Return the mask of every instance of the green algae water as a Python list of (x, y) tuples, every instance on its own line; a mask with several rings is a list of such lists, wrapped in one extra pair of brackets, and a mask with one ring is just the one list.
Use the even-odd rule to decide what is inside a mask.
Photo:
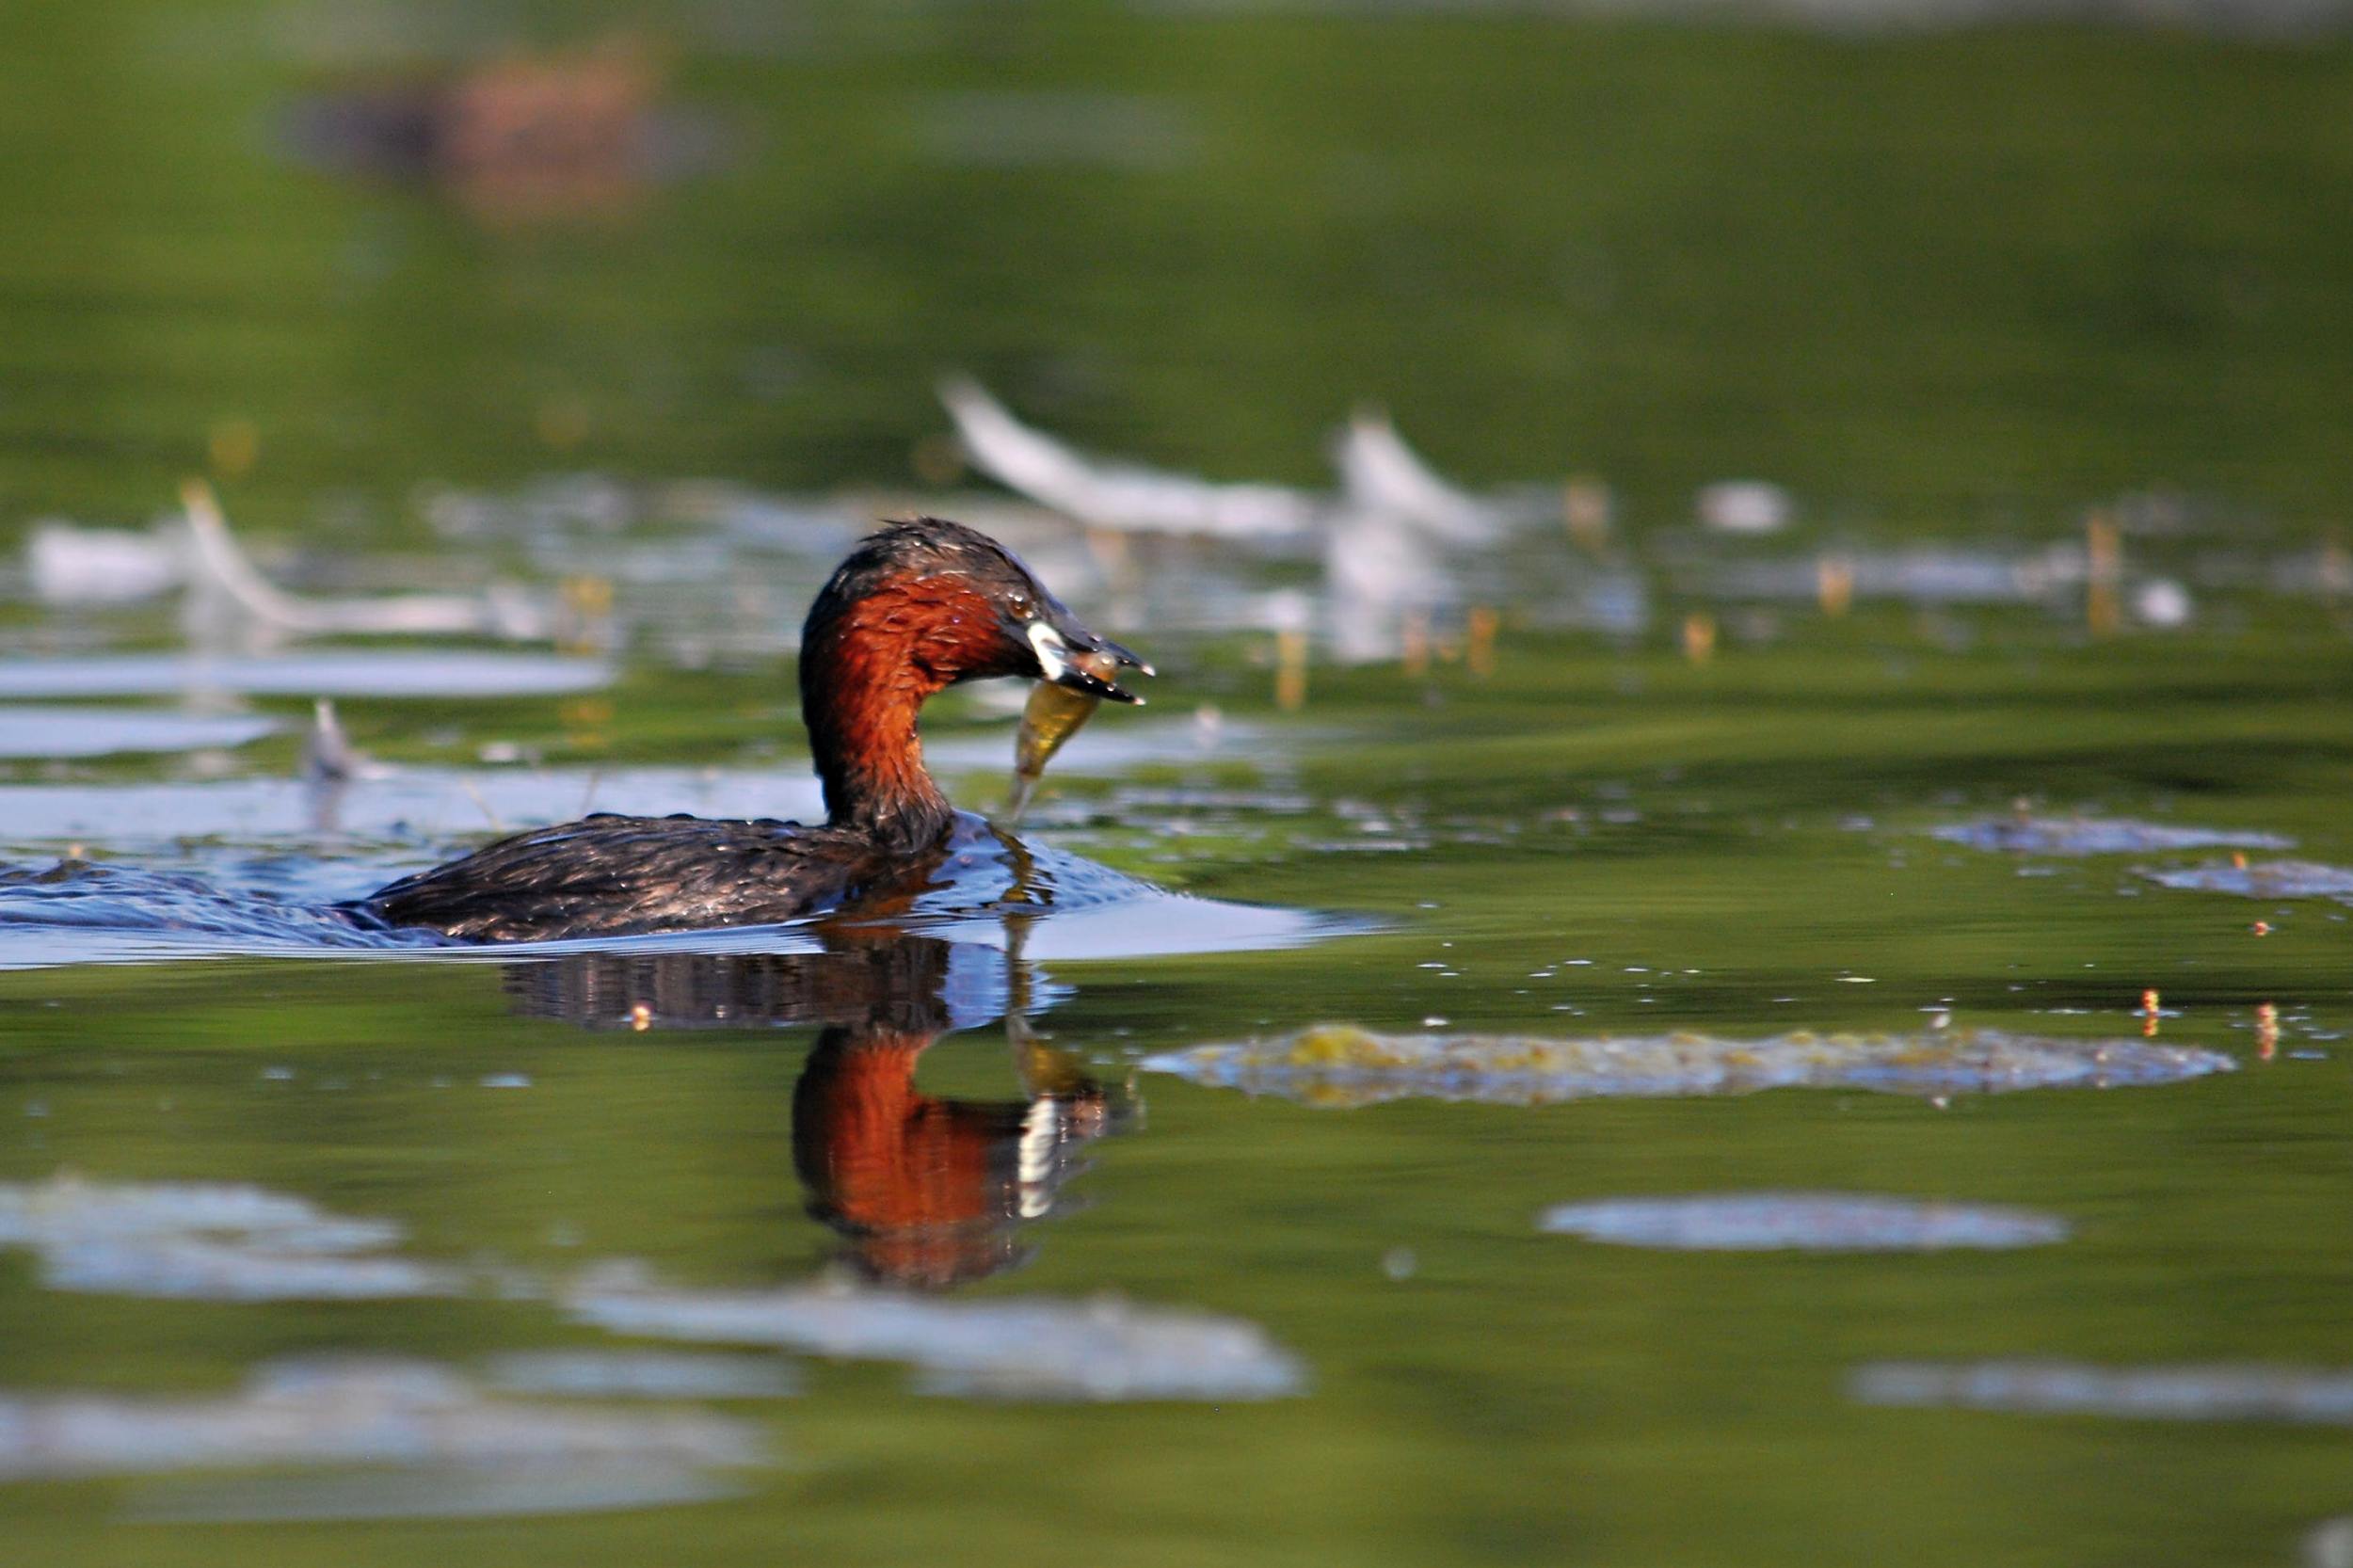
[[(532, 202), (321, 149), (303, 105), (460, 68), (487, 40), (454, 12), (106, 4), (11, 14), (0, 143), (21, 210), (0, 234), (0, 504), (14, 539), (43, 519), (139, 531), (204, 469), (271, 572), (316, 597), (511, 585), (607, 617), (554, 650), (467, 641), (212, 646), (168, 595), (127, 607), (45, 602), (13, 571), (0, 629), (0, 1504), (11, 1561), (183, 1564), (1095, 1561), (1128, 1564), (2326, 1562), (2344, 1535), (2352, 1229), (2353, 574), (2332, 536), (2346, 488), (2344, 216), (2345, 46), (2039, 29), (1862, 38), (1510, 19), (938, 9), (775, 22), (692, 6), (642, 21), (693, 153)], [(1030, 841), (1173, 896), (1064, 900), (1019, 875), (974, 907), (717, 939), (472, 954), (319, 944), (286, 924), (491, 834), (590, 809), (808, 813), (789, 653), (799, 611), (863, 515), (910, 504), (997, 528), (1160, 668), (1147, 711), (1099, 713), (1055, 761), (1023, 824)], [(1543, 487), (1507, 541), (1449, 554), (1427, 648), (1285, 671), (1283, 602), (1321, 593), (1314, 552), (1137, 543), (1124, 577), (1064, 526), (938, 467), (935, 376), (962, 368), (1070, 438), (1176, 469), (1320, 487), (1322, 429), (1369, 397), (1465, 485)], [(1772, 1193), (2020, 1217), (2035, 1244), (1838, 1250), (1795, 1197), (1705, 1251), (1546, 1229), (1563, 1206), (1709, 1197), (1717, 1241)], [(1205, 1047), (1346, 1052), (1359, 1037), (1467, 1041), (1441, 1074), (1303, 1088), (1164, 1070)], [(1019, 692), (941, 702), (929, 754), (960, 806), (1004, 799)], [(1746, 1057), (1752, 1080), (1498, 1090), (1477, 1076), (1485, 1065)], [(1761, 540), (1696, 527), (1692, 491), (1756, 473), (1789, 487), (1796, 521)], [(1899, 1050), (1914, 1077), (1754, 1086), (1790, 1039)], [(299, 780), (314, 695), (383, 765), (326, 788)], [(1616, 488), (1612, 528), (1576, 543), (1553, 508), (1571, 472)], [(2046, 1082), (1979, 1048), (2007, 1037), (2105, 1066)]]

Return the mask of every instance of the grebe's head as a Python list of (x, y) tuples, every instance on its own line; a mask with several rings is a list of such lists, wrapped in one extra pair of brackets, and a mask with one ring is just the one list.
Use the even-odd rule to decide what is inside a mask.
[(837, 569), (812, 606), (804, 638), (811, 646), (852, 636), (899, 645), (910, 667), (929, 684), (944, 685), (969, 679), (1017, 677), (1044, 680), (1096, 697), (1141, 705), (1142, 698), (1115, 682), (1119, 665), (1151, 674), (1151, 667), (1136, 654), (1087, 629), (1006, 547), (972, 529), (942, 519), (921, 518), (890, 523), (862, 541)]

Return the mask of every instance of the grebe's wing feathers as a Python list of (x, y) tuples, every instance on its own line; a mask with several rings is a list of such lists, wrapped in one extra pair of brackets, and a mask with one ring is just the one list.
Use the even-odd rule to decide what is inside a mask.
[(392, 925), (429, 927), (469, 940), (528, 940), (771, 923), (830, 908), (883, 872), (868, 845), (837, 831), (774, 821), (600, 815), (509, 836), (458, 860), (392, 883), (360, 902), (359, 906)]

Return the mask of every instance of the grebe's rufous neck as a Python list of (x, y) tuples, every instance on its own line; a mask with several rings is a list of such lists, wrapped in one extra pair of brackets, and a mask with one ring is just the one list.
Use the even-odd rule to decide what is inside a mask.
[(971, 678), (1027, 677), (1123, 703), (1142, 700), (1077, 656), (1095, 653), (1149, 674), (1140, 657), (1089, 631), (1001, 544), (959, 523), (926, 518), (891, 524), (859, 543), (819, 593), (804, 627), (800, 672), (804, 716), (828, 813), (822, 828), (779, 822), (599, 816), (506, 838), (465, 858), (392, 884), (355, 905), (365, 916), (393, 926), (421, 926), (476, 940), (512, 940), (768, 923), (819, 911), (907, 881), (950, 837), (957, 818), (923, 764), (917, 722), (923, 701), (947, 686)]
[(978, 677), (1028, 675), (1099, 697), (1142, 700), (1085, 668), (1073, 655), (1102, 652), (1132, 667), (1146, 668), (1134, 654), (1088, 632), (1001, 544), (959, 524), (926, 519), (891, 526), (864, 541), (837, 569), (815, 601), (804, 628), (800, 671), (803, 711), (832, 826), (861, 832), (882, 843), (911, 849), (936, 841), (952, 811), (923, 766), (916, 721), (923, 701), (951, 683)]

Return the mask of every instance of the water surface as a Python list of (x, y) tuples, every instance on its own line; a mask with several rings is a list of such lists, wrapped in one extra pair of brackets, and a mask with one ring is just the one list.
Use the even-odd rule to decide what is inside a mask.
[[(560, 644), (196, 638), (179, 600), (57, 607), (0, 578), (0, 1512), (11, 1560), (225, 1566), (1086, 1560), (1116, 1564), (2244, 1564), (2343, 1542), (2348, 1186), (2353, 573), (2340, 538), (2353, 339), (2342, 308), (2346, 46), (2053, 28), (1853, 38), (1504, 15), (899, 7), (878, 18), (668, 8), (658, 126), (705, 128), (624, 180), (499, 187), (303, 144), (311, 111), (478, 58), (490, 24), (461, 9), (104, 2), (0, 19), (0, 161), (25, 210), (0, 230), (0, 521), (144, 529), (202, 471), (271, 580), (314, 599), (520, 587), (568, 615)], [(504, 830), (592, 809), (809, 814), (789, 653), (808, 594), (867, 518), (920, 506), (988, 526), (1160, 671), (1146, 712), (1103, 712), (1059, 756), (1023, 831), (1083, 895), (1042, 904), (1011, 879), (912, 918), (492, 952), (359, 940), (324, 907)], [(954, 470), (933, 385), (959, 369), (1073, 441), (1169, 471), (1331, 493), (1327, 429), (1371, 399), (1448, 473), (1525, 520), (1492, 547), (1329, 560), (1319, 543), (1104, 542)], [(1144, 1064), (1330, 1031), (1545, 1042), (2028, 1039), (2211, 1066), (2160, 1082), (2082, 1075), (1998, 1094), (1783, 1078), (1740, 1096), (1516, 1093), (1455, 1062), (1440, 1095), (1255, 1096)], [(1899, 1252), (1608, 1246), (1539, 1229), (1563, 1205), (1768, 1202), (1777, 1193), (1866, 1196), (1887, 1214), (2028, 1215), (2038, 1246)], [(1017, 691), (943, 700), (928, 744), (961, 806), (1002, 801)], [(1753, 476), (1787, 488), (1782, 533), (1729, 536), (1694, 515), (1701, 487)], [(382, 771), (307, 784), (300, 739), (322, 695)], [(1374, 653), (1338, 658), (1349, 593)]]

